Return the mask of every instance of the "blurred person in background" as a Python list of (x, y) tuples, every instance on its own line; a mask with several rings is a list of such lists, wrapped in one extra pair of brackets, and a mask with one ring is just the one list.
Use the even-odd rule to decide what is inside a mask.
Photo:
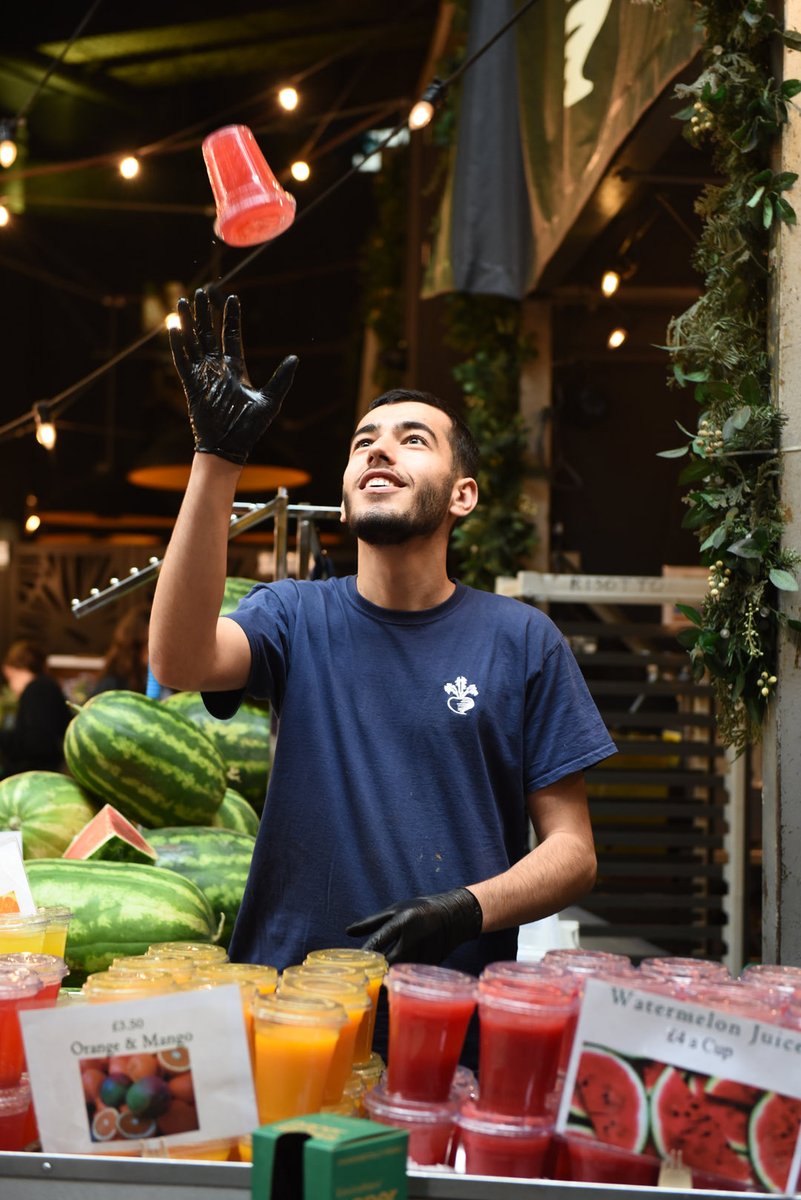
[(148, 651), (149, 609), (146, 605), (128, 610), (117, 622), (106, 655), (101, 676), (91, 688), (88, 695), (93, 696), (111, 690), (126, 690), (143, 693), (147, 691), (148, 671)]
[(59, 771), (63, 766), (63, 745), (64, 735), (72, 715), (65, 696), (57, 681), (46, 671), (46, 653), (30, 640), (18, 640), (9, 647), (2, 664), (2, 671), (9, 688), (17, 699), (16, 709), (11, 727), (0, 730), (0, 765), (3, 777), (30, 770)]

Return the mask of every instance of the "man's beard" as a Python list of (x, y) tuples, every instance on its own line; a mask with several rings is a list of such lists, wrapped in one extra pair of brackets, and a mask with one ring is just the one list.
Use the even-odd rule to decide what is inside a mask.
[(440, 526), (448, 513), (451, 500), (453, 479), (449, 479), (439, 487), (430, 483), (421, 485), (411, 508), (403, 513), (382, 510), (377, 507), (352, 515), (348, 498), (344, 497), (344, 510), (347, 525), (357, 538), (372, 546), (385, 546), (400, 545), (414, 538), (431, 536)]

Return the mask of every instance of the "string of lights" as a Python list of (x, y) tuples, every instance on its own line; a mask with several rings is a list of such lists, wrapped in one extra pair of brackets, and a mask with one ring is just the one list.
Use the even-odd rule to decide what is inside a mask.
[[(537, 0), (527, 0), (513, 16), (445, 80), (434, 78), (405, 116), (379, 141), (373, 145), (359, 158), (355, 158), (349, 169), (301, 209), (290, 229), (295, 229), (361, 170), (365, 163), (388, 147), (404, 129), (419, 131), (429, 123), (437, 106), (441, 104), (449, 88), (459, 79), (510, 29), (520, 20)], [(41, 444), (55, 446), (55, 420), (92, 384), (163, 332), (164, 324), (160, 323), (144, 333), (86, 375), (46, 401), (37, 401), (29, 410), (0, 427), (0, 442), (33, 430)], [(218, 287), (227, 284), (248, 268), (273, 243), (269, 241), (258, 245), (213, 282)], [(375, 113), (317, 149), (317, 158), (365, 129), (378, 118)], [(190, 285), (190, 291), (203, 284), (210, 267), (208, 262), (200, 270)], [(52, 426), (52, 439), (49, 431), (45, 434), (46, 442), (40, 435), (43, 424)], [(393, 102), (392, 111), (396, 111), (398, 106)], [(83, 161), (95, 163), (97, 159)]]

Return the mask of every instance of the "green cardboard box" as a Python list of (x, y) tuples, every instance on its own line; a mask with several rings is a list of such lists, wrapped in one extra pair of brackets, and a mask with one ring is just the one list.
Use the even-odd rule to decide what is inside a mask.
[(287, 1119), (258, 1128), (253, 1135), (252, 1200), (407, 1200), (406, 1170), (408, 1135), (406, 1131), (362, 1119), (334, 1115), (315, 1114)]

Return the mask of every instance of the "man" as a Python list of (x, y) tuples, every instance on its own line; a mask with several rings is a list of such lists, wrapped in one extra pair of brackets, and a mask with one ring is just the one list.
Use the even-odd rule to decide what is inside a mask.
[(31, 640), (18, 640), (10, 646), (3, 659), (2, 672), (9, 689), (18, 700), (11, 727), (0, 729), (0, 776), (8, 776), (31, 770), (59, 771), (63, 766), (63, 739), (72, 715), (65, 696), (56, 680), (47, 673), (45, 652)]
[[(594, 882), (595, 858), (582, 771), (615, 751), (567, 644), (545, 615), (517, 601), (466, 588), (447, 577), (446, 553), (450, 529), (477, 504), (476, 448), (466, 427), (424, 392), (390, 393), (374, 402), (353, 436), (343, 481), (343, 520), (358, 538), (358, 576), (321, 582), (287, 580), (255, 588), (231, 617), (218, 619), (226, 571), (227, 534), (237, 478), (250, 449), (278, 412), (298, 362), (287, 357), (262, 392), (246, 383), (237, 298), (226, 301), (221, 342), (214, 331), (208, 297), (199, 290), (194, 305), (179, 302), (180, 328), (170, 333), (174, 357), (187, 397), (196, 450), (188, 487), (159, 577), (150, 622), (150, 665), (162, 685), (201, 692), (211, 712), (230, 717), (245, 693), (270, 698), (279, 717), (277, 745), (250, 877), (231, 945), (231, 957), (286, 967), (316, 947), (360, 944), (381, 950), (392, 960), (440, 962), (478, 974), (486, 962), (516, 957), (517, 925), (558, 911), (587, 892)], [(529, 818), (536, 834), (537, 848), (528, 851)]]

